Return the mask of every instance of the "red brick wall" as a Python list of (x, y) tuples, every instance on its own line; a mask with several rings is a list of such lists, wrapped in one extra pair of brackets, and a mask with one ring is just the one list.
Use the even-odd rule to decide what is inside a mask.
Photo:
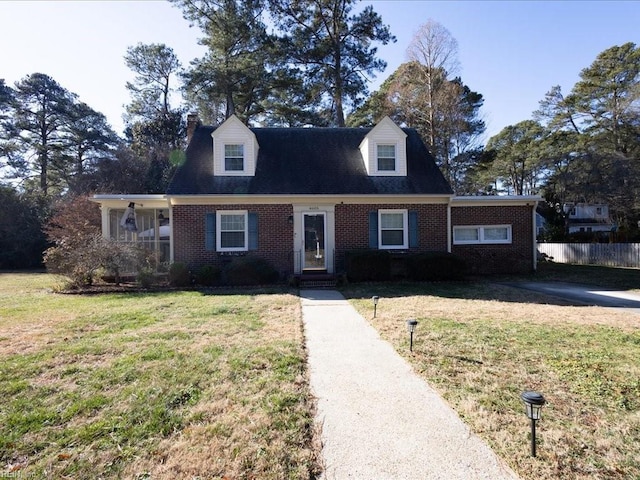
[(534, 270), (533, 257), (533, 239), (532, 206), (476, 206), (472, 207), (451, 207), (452, 227), (464, 225), (512, 225), (512, 244), (506, 244), (452, 245), (452, 252), (466, 260), (473, 273), (487, 274), (496, 273), (528, 273)]
[(258, 256), (267, 260), (282, 274), (293, 273), (293, 226), (289, 222), (289, 218), (293, 213), (292, 205), (235, 205), (229, 206), (207, 205), (179, 205), (173, 207), (174, 261), (184, 263), (193, 271), (204, 265), (213, 265), (222, 266), (233, 258), (233, 255), (223, 254), (215, 251), (207, 251), (205, 243), (206, 213), (215, 213), (219, 210), (243, 210), (258, 213), (258, 250), (239, 253)]
[[(288, 221), (293, 212), (292, 205), (279, 204), (275, 205), (238, 205), (228, 206), (206, 205), (180, 205), (173, 208), (174, 261), (184, 263), (193, 270), (205, 265), (215, 265), (222, 266), (234, 257), (205, 249), (205, 219), (207, 213), (214, 213), (218, 210), (245, 210), (258, 213), (258, 229), (259, 235), (258, 250), (245, 253), (267, 259), (282, 274), (293, 273), (293, 226)], [(512, 224), (512, 245), (452, 245), (452, 252), (466, 259), (474, 273), (529, 272), (533, 270), (533, 243), (532, 206), (506, 207), (479, 206), (475, 207), (452, 207), (452, 226), (467, 225), (487, 225)], [(418, 212), (419, 246), (411, 251), (447, 251), (447, 204), (372, 204), (360, 205), (336, 204), (335, 209), (335, 249), (336, 269), (340, 270), (346, 250), (369, 249), (369, 212), (385, 209), (405, 209)]]
[(418, 212), (418, 247), (409, 250), (416, 252), (429, 251), (447, 251), (447, 206), (443, 204), (369, 204), (359, 205), (339, 204), (335, 206), (336, 261), (340, 268), (346, 251), (369, 248), (369, 213), (381, 209), (405, 209)]

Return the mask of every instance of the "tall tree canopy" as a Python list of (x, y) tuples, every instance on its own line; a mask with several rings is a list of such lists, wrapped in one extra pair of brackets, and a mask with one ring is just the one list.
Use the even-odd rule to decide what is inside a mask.
[(262, 20), (263, 8), (263, 0), (170, 0), (182, 10), (184, 18), (198, 26), (204, 35), (198, 42), (207, 47), (208, 51), (203, 58), (192, 61), (184, 76), (186, 96), (189, 103), (195, 106), (204, 120), (213, 123), (219, 123), (233, 114), (248, 122), (262, 111), (261, 102), (269, 95), (271, 78), (269, 74), (270, 55), (274, 52), (270, 45), (271, 39)]
[(620, 221), (634, 221), (640, 212), (640, 51), (633, 42), (618, 46), (614, 46), (600, 53), (592, 65), (582, 70), (579, 80), (568, 95), (564, 96), (559, 86), (553, 87), (541, 102), (535, 117), (543, 123), (552, 135), (557, 148), (546, 150), (554, 165), (545, 193), (546, 197), (575, 202), (607, 202), (616, 211)]
[(544, 158), (540, 154), (540, 142), (544, 136), (544, 129), (537, 122), (530, 120), (525, 120), (513, 126), (508, 126), (497, 135), (491, 138), (486, 146), (487, 150), (494, 150), (495, 154), (493, 162), (493, 172), (497, 179), (509, 194), (523, 195), (539, 194), (540, 183), (546, 170), (546, 164)]
[(144, 192), (161, 193), (165, 190), (176, 166), (179, 152), (184, 148), (185, 130), (183, 119), (184, 109), (180, 106), (172, 106), (171, 96), (178, 87), (177, 83), (181, 70), (180, 62), (172, 49), (163, 44), (140, 44), (128, 48), (124, 58), (126, 64), (135, 74), (134, 80), (125, 84), (131, 95), (131, 103), (126, 106), (127, 133), (132, 150), (147, 161), (149, 165), (147, 172)]
[(358, 0), (270, 0), (271, 9), (283, 34), (283, 44), (291, 62), (299, 68), (304, 80), (304, 87), (323, 107), (328, 125), (345, 126), (345, 107), (357, 107), (368, 91), (367, 80), (386, 67), (386, 62), (376, 57), (377, 48), (371, 45), (376, 41), (384, 45), (395, 40), (389, 29), (370, 5), (358, 13), (352, 13)]
[(353, 126), (374, 125), (386, 114), (400, 124), (417, 129), (427, 143), (438, 164), (455, 191), (465, 193), (470, 184), (465, 174), (478, 158), (479, 139), (486, 129), (480, 113), (484, 101), (482, 95), (473, 91), (463, 83), (461, 78), (452, 76), (458, 69), (457, 42), (445, 27), (430, 19), (415, 34), (407, 50), (410, 61), (401, 65), (362, 106), (348, 118), (348, 124)]
[(2, 147), (0, 155), (4, 157), (4, 175), (14, 183), (18, 183), (25, 191), (39, 197), (57, 196), (69, 191), (76, 192), (84, 190), (83, 176), (94, 167), (97, 160), (111, 155), (120, 141), (107, 122), (104, 116), (78, 100), (76, 96), (45, 74), (34, 73), (17, 82), (10, 96), (10, 110), (1, 121), (5, 135), (0, 140)]
[(431, 146), (435, 146), (437, 129), (436, 120), (439, 108), (437, 98), (440, 87), (449, 75), (456, 73), (458, 62), (457, 56), (458, 46), (457, 42), (447, 29), (436, 21), (429, 19), (418, 31), (414, 36), (407, 50), (409, 58), (424, 66), (420, 71), (421, 82), (424, 86), (424, 101), (426, 121), (426, 139)]

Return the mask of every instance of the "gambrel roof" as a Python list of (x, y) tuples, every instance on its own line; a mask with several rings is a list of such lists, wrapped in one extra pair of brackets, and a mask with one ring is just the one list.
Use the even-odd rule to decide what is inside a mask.
[(186, 152), (185, 162), (177, 171), (167, 191), (168, 195), (252, 194), (261, 195), (408, 195), (416, 194), (449, 195), (453, 192), (415, 129), (401, 129), (406, 135), (406, 152), (407, 176), (370, 176), (367, 172), (362, 154), (359, 147), (372, 128), (249, 128), (257, 140), (258, 148), (255, 176), (234, 176), (214, 175), (213, 158), (214, 154), (212, 134), (216, 128), (208, 126), (200, 126), (194, 132)]

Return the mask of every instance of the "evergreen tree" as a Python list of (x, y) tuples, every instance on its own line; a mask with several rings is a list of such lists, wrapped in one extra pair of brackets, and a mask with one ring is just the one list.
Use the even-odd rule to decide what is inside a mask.
[(548, 150), (547, 154), (555, 166), (545, 192), (546, 196), (556, 201), (587, 202), (607, 202), (621, 221), (635, 223), (640, 212), (640, 113), (637, 108), (640, 101), (640, 51), (632, 42), (620, 46), (614, 46), (600, 53), (590, 67), (583, 69), (580, 78), (569, 94), (564, 96), (559, 86), (553, 87), (541, 102), (535, 117), (546, 125), (559, 147), (555, 150)]
[(59, 193), (66, 187), (61, 180), (60, 168), (64, 151), (64, 125), (77, 96), (65, 89), (49, 76), (35, 72), (16, 83), (13, 111), (14, 119), (11, 128), (21, 155), (12, 162), (13, 177), (22, 181), (22, 185), (29, 190), (44, 197), (55, 192)]
[(491, 169), (493, 174), (508, 194), (523, 195), (539, 194), (540, 186), (547, 170), (546, 159), (541, 156), (541, 145), (545, 132), (541, 125), (531, 120), (526, 120), (515, 125), (506, 127), (498, 134), (490, 139), (486, 146), (487, 150), (495, 150), (495, 156)]
[(209, 49), (203, 58), (193, 60), (184, 75), (186, 96), (189, 103), (196, 107), (204, 121), (211, 123), (220, 123), (233, 114), (237, 116), (247, 123), (254, 117), (263, 112), (261, 103), (268, 95), (271, 88), (269, 70), (270, 38), (262, 21), (263, 6), (261, 0), (171, 0), (182, 10), (184, 18), (198, 26), (205, 36), (199, 42)]
[(351, 14), (358, 0), (270, 0), (270, 7), (279, 29), (283, 32), (282, 43), (290, 62), (297, 67), (304, 81), (304, 88), (314, 104), (321, 104), (327, 124), (341, 127), (345, 125), (345, 108), (356, 108), (367, 93), (367, 79), (386, 68), (386, 62), (376, 57), (377, 49), (371, 43), (378, 42), (383, 45), (396, 40), (372, 6), (365, 7), (360, 13)]
[(183, 120), (184, 109), (171, 106), (171, 95), (175, 88), (172, 82), (176, 82), (181, 71), (180, 63), (172, 49), (163, 44), (139, 44), (134, 47), (129, 47), (125, 56), (125, 63), (135, 74), (134, 82), (127, 82), (126, 86), (131, 95), (132, 101), (126, 108), (127, 128), (125, 132), (133, 151), (149, 163), (143, 192), (158, 193), (164, 192), (177, 165), (172, 160), (177, 157), (176, 152), (184, 150), (185, 128)]

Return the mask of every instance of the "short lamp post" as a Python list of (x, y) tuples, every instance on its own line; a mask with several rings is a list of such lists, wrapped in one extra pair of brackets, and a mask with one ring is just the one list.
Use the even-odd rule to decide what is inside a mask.
[(373, 319), (374, 318), (376, 318), (376, 314), (377, 306), (379, 299), (379, 297), (377, 296), (373, 296), (372, 298), (374, 309)]
[(413, 335), (416, 329), (418, 322), (418, 321), (414, 319), (409, 319), (411, 320), (407, 320), (407, 329), (410, 335), (410, 352), (412, 352), (413, 342)]
[(527, 391), (521, 394), (521, 398), (525, 405), (526, 409), (526, 413), (531, 422), (531, 456), (536, 458), (536, 423), (541, 417), (541, 411), (542, 407), (546, 402), (545, 398), (540, 393), (532, 391)]

